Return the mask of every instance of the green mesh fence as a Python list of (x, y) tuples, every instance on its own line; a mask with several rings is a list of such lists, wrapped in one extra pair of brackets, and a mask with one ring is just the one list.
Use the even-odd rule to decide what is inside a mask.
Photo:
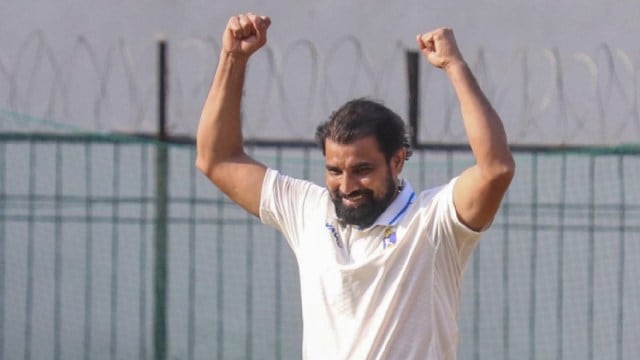
[[(172, 359), (293, 359), (301, 357), (301, 324), (297, 265), (281, 235), (241, 211), (196, 171), (193, 145), (166, 145), (130, 136), (39, 134), (28, 132), (0, 134), (0, 358), (7, 359), (145, 359), (154, 357), (157, 319), (166, 314), (166, 355)], [(635, 359), (640, 352), (640, 281), (640, 167), (640, 149), (621, 147), (577, 150), (517, 149), (517, 176), (490, 231), (485, 235), (466, 269), (459, 319), (460, 334), (459, 359)], [(405, 167), (405, 175), (417, 189), (442, 184), (471, 163), (470, 153), (454, 146), (419, 149)], [(282, 172), (323, 183), (322, 155), (314, 147), (249, 146), (252, 155)], [(157, 300), (157, 238), (164, 232), (166, 242), (166, 295), (166, 302)], [(159, 158), (166, 171), (166, 181), (157, 181)]]

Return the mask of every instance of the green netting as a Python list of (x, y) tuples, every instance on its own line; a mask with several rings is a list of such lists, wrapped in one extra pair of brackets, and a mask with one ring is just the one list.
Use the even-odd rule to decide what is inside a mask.
[[(294, 258), (279, 234), (242, 212), (194, 169), (195, 153), (193, 145), (170, 145), (132, 136), (84, 134), (77, 131), (35, 133), (31, 130), (0, 134), (0, 358), (152, 358), (158, 329), (157, 294), (157, 238), (166, 237), (166, 287), (166, 357), (190, 359), (224, 358), (261, 359), (299, 358), (301, 353), (301, 325), (297, 268)], [(640, 314), (638, 310), (640, 262), (640, 153), (637, 146), (572, 150), (533, 148), (516, 150), (517, 176), (490, 231), (484, 237), (467, 268), (459, 317), (460, 336), (459, 359), (497, 359), (635, 359), (640, 351)], [(416, 189), (444, 183), (472, 162), (469, 152), (445, 147), (419, 148), (404, 170)], [(248, 147), (253, 156), (285, 173), (323, 183), (322, 155), (315, 148), (282, 146)], [(166, 218), (158, 211), (161, 182), (157, 177), (166, 170)], [(2, 114), (0, 121), (15, 121), (17, 117)]]

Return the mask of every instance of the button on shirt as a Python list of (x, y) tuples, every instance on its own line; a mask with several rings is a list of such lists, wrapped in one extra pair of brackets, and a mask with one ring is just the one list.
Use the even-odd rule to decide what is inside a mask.
[(462, 276), (466, 264), (480, 236), (459, 221), (454, 207), (452, 190), (456, 179), (443, 186), (430, 189), (416, 194), (406, 179), (402, 190), (390, 205), (369, 228), (364, 229), (339, 222), (328, 190), (310, 182), (285, 176), (270, 168), (266, 173), (261, 194), (260, 209), (261, 221), (281, 231), (295, 254), (299, 266), (303, 323), (303, 359), (455, 359), (458, 340), (457, 318)]

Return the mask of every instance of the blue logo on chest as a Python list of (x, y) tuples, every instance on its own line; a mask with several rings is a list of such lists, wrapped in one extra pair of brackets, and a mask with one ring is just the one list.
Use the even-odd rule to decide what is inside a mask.
[(383, 245), (383, 249), (386, 249), (387, 247), (395, 245), (397, 240), (396, 237), (396, 233), (393, 227), (387, 227), (385, 230), (384, 235), (382, 241)]
[(336, 228), (332, 224), (328, 223), (326, 223), (325, 226), (327, 228), (334, 239), (335, 242), (338, 247), (341, 248), (343, 247), (342, 242), (340, 239), (339, 233), (338, 232)]

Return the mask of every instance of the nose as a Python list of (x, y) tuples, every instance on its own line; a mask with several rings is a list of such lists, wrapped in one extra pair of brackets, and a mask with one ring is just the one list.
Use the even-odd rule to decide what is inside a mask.
[(340, 190), (342, 194), (347, 195), (358, 189), (358, 184), (357, 179), (356, 177), (345, 172), (342, 177), (340, 184)]

